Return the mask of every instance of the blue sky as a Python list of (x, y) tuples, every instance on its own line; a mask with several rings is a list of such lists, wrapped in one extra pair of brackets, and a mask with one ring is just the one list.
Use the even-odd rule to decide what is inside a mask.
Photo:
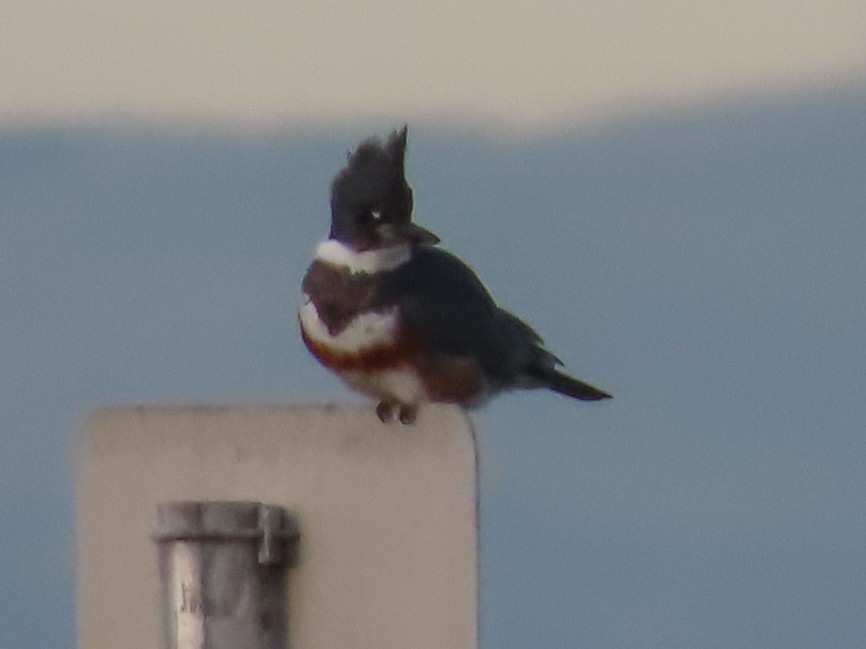
[[(407, 172), (416, 194), (416, 218), (473, 265), (502, 304), (530, 321), (575, 374), (614, 392), (614, 402), (587, 405), (540, 393), (507, 395), (474, 415), (482, 451), (483, 647), (854, 647), (866, 639), (866, 362), (863, 243), (866, 239), (866, 85), (850, 85), (643, 115), (513, 139), (427, 123), (411, 124)], [(357, 400), (308, 357), (296, 333), (296, 288), (314, 246), (327, 229), (327, 184), (358, 139), (399, 125), (369, 122), (304, 132), (293, 128), (264, 134), (136, 127), (38, 127), (0, 132), (0, 406), (4, 445), (0, 458), (0, 547), (0, 647), (72, 647), (74, 569), (70, 453), (82, 416), (93, 406), (120, 402)]]

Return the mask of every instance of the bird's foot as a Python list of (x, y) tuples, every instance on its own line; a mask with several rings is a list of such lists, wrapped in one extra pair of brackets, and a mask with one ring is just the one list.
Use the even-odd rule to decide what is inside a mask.
[(376, 405), (376, 414), (382, 423), (387, 423), (393, 419), (395, 408), (397, 408), (397, 404), (393, 402), (381, 401)]
[(412, 406), (400, 404), (398, 412), (398, 416), (401, 423), (405, 425), (413, 424), (415, 422), (417, 414), (417, 406)]
[(376, 409), (376, 413), (381, 422), (386, 423), (397, 420), (406, 425), (414, 423), (417, 415), (417, 406), (412, 406), (389, 401), (382, 401), (377, 404)]

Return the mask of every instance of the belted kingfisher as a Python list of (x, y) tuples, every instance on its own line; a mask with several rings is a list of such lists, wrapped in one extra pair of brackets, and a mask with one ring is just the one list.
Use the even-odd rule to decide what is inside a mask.
[(498, 307), (475, 273), (457, 257), (435, 246), (440, 238), (411, 221), (413, 194), (403, 175), (407, 132), (405, 127), (391, 134), (385, 143), (374, 137), (363, 141), (348, 157), (348, 163), (335, 177), (331, 186), (331, 221), (329, 237), (320, 244), (302, 282), (303, 302), (299, 315), (303, 341), (315, 358), (342, 378), (351, 387), (379, 400), (376, 413), (383, 422), (396, 418), (405, 424), (414, 421), (420, 403), (445, 402), (471, 407), (506, 389), (545, 387), (567, 396), (592, 402), (612, 396), (557, 369), (562, 362), (544, 347), (540, 336), (522, 320)]

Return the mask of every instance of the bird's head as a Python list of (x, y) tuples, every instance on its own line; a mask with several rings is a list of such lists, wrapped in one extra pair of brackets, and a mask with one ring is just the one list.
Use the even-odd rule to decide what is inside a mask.
[(391, 134), (383, 144), (377, 137), (364, 140), (348, 157), (347, 165), (335, 177), (331, 186), (331, 227), (329, 236), (358, 251), (382, 248), (403, 244), (413, 245), (434, 244), (440, 240), (434, 234), (411, 222), (413, 195), (404, 175), (404, 163), (407, 138), (406, 126)]

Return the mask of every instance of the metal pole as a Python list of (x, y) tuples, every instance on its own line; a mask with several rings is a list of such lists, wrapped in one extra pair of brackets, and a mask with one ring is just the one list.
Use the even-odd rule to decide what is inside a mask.
[(280, 507), (251, 502), (169, 502), (157, 504), (158, 529), (155, 539), (159, 547), (159, 561), (162, 589), (165, 649), (284, 649), (287, 645), (286, 610), (286, 574), (295, 557), (298, 529), (294, 518)]

